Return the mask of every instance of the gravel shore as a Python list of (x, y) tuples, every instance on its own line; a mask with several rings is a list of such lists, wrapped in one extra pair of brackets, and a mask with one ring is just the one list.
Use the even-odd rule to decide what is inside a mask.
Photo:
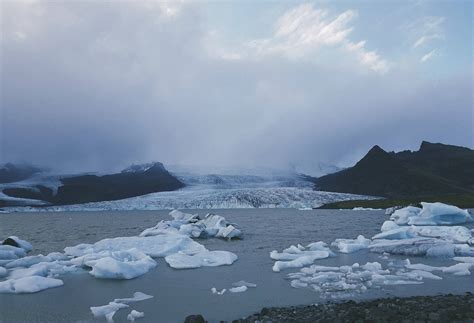
[(474, 322), (474, 294), (468, 293), (464, 295), (421, 296), (405, 298), (390, 298), (359, 302), (350, 301), (339, 303), (333, 303), (305, 306), (277, 308), (263, 308), (260, 313), (255, 314), (246, 318), (233, 321), (241, 323), (268, 322), (386, 322)]

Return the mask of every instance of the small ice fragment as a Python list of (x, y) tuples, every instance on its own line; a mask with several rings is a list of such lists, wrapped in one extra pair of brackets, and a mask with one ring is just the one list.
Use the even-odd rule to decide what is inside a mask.
[(132, 321), (132, 322), (136, 320), (136, 319), (143, 318), (145, 316), (144, 312), (139, 312), (135, 310), (132, 310), (127, 316), (127, 320)]
[(232, 285), (232, 286), (237, 287), (245, 286), (249, 288), (253, 288), (257, 287), (257, 285), (253, 283), (248, 282), (241, 280), (242, 281), (234, 282)]
[(248, 288), (245, 286), (241, 286), (239, 287), (234, 287), (229, 289), (230, 292), (234, 293), (238, 293), (247, 291)]
[(129, 307), (130, 306), (126, 304), (113, 302), (109, 302), (109, 304), (101, 306), (94, 307), (90, 307), (90, 309), (95, 318), (105, 317), (108, 323), (113, 322), (113, 317), (116, 312), (120, 309)]
[(222, 295), (226, 292), (226, 289), (221, 289), (223, 290), (219, 291), (214, 287), (210, 289), (212, 290), (211, 291), (213, 294)]
[(149, 299), (153, 298), (155, 296), (144, 294), (146, 293), (140, 292), (135, 292), (132, 298), (127, 298), (115, 299), (114, 302), (117, 303), (124, 303), (128, 304), (129, 303), (133, 303)]

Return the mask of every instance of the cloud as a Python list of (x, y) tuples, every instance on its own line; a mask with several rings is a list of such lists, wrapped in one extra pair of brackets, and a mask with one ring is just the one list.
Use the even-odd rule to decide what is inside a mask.
[(431, 59), (436, 55), (436, 50), (433, 50), (428, 53), (422, 56), (420, 60), (422, 63), (426, 62)]
[[(263, 166), (282, 167), (319, 162), (340, 163), (347, 166), (376, 143), (387, 149), (416, 148), (422, 139), (469, 145), (472, 137), (472, 79), (470, 75), (447, 75), (433, 80), (421, 77), (417, 68), (397, 69), (395, 63), (390, 73), (380, 74), (391, 64), (378, 53), (368, 49), (367, 41), (353, 38), (355, 11), (347, 10), (336, 14), (307, 5), (291, 9), (279, 18), (270, 37), (256, 39), (245, 46), (230, 47), (222, 40), (228, 36), (205, 19), (201, 3), (185, 2), (169, 7), (161, 2), (149, 1), (90, 2), (8, 1), (1, 3), (1, 95), (0, 102), (1, 162), (24, 160), (69, 171), (119, 169), (133, 162), (162, 161), (166, 164)], [(216, 28), (221, 35), (213, 34)]]
[(375, 51), (366, 49), (366, 41), (353, 42), (349, 37), (354, 28), (351, 24), (358, 14), (353, 10), (347, 10), (333, 16), (327, 9), (317, 9), (311, 4), (303, 4), (289, 10), (278, 19), (275, 25), (273, 34), (270, 38), (256, 39), (247, 42), (244, 49), (240, 49), (240, 54), (225, 54), (221, 57), (233, 59), (253, 57), (262, 58), (272, 55), (280, 55), (292, 59), (316, 59), (323, 50), (333, 50), (338, 57), (337, 49), (353, 55), (360, 64), (375, 72), (386, 73), (391, 65)]
[(445, 32), (443, 26), (446, 18), (441, 16), (425, 16), (410, 23), (406, 26), (414, 36), (416, 40), (413, 44), (413, 48), (416, 48), (424, 46), (435, 40), (445, 40)]

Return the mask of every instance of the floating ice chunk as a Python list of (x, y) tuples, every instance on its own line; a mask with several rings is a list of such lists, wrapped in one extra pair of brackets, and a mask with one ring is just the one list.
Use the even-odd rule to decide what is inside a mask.
[(455, 247), (454, 245), (450, 243), (446, 243), (446, 244), (434, 246), (426, 250), (426, 256), (430, 257), (441, 258), (453, 258), (455, 255)]
[(304, 288), (308, 287), (308, 283), (302, 282), (298, 280), (292, 280), (290, 283), (291, 287), (296, 288)]
[(238, 287), (234, 287), (229, 289), (230, 292), (235, 293), (239, 293), (247, 291), (247, 286), (242, 286)]
[(356, 239), (337, 239), (330, 245), (336, 246), (339, 250), (340, 252), (345, 253), (352, 253), (360, 250), (367, 249), (371, 242), (371, 240), (370, 239), (366, 239), (363, 235), (359, 235)]
[(237, 282), (232, 283), (232, 286), (237, 287), (245, 286), (249, 288), (253, 288), (257, 287), (257, 285), (253, 283), (247, 282), (242, 280)]
[(463, 210), (455, 206), (445, 204), (437, 202), (435, 203), (431, 203), (421, 202), (422, 208), (421, 212), (416, 216), (409, 217), (408, 225), (447, 225), (460, 224), (474, 221), (474, 220), (471, 216), (467, 210)]
[(396, 224), (400, 225), (404, 225), (408, 224), (410, 218), (413, 217), (417, 216), (421, 212), (421, 208), (410, 206), (403, 208), (394, 211), (390, 217), (390, 220), (394, 221)]
[(364, 265), (360, 266), (360, 268), (365, 270), (372, 271), (377, 271), (382, 270), (382, 265), (380, 263), (376, 262), (368, 262)]
[(184, 223), (195, 222), (199, 221), (199, 217), (198, 214), (191, 214), (185, 213), (181, 211), (177, 210), (173, 210), (168, 214), (172, 216), (175, 221), (180, 221)]
[(359, 207), (355, 207), (351, 210), (358, 211), (378, 211), (383, 210), (378, 208), (373, 208)]
[(213, 294), (222, 295), (226, 292), (226, 289), (221, 289), (223, 290), (219, 291), (214, 287), (210, 289), (212, 290), (211, 291)]
[(470, 263), (474, 265), (474, 257), (454, 257), (453, 260), (466, 263)]
[(227, 239), (240, 238), (242, 234), (242, 232), (238, 229), (233, 226), (233, 225), (229, 225), (225, 227), (220, 229), (217, 234), (217, 235), (215, 236), (220, 237)]
[(24, 257), (10, 262), (5, 266), (6, 268), (25, 267), (29, 267), (35, 264), (43, 262), (50, 262), (54, 260), (50, 257), (46, 256), (44, 256), (40, 254), (40, 255)]
[(432, 266), (424, 264), (418, 263), (420, 264), (407, 264), (405, 267), (409, 269), (416, 270), (424, 271), (428, 272), (437, 271), (442, 271), (444, 267), (440, 267)]
[(217, 266), (226, 265), (230, 265), (238, 259), (236, 255), (230, 252), (226, 251), (210, 251), (206, 250), (201, 252), (200, 252), (193, 255), (189, 255), (184, 253), (176, 253), (165, 257), (165, 261), (173, 268), (177, 269), (196, 268), (207, 266), (213, 267)]
[(15, 244), (17, 244), (13, 246), (18, 247), (23, 249), (27, 252), (28, 252), (32, 250), (32, 246), (29, 242), (18, 238), (19, 237), (13, 236), (11, 236), (6, 239), (5, 239), (3, 243), (6, 244), (7, 244), (8, 240), (10, 240)]
[(306, 266), (313, 264), (315, 260), (328, 258), (330, 254), (326, 251), (314, 251), (312, 255), (303, 255), (293, 260), (287, 261), (276, 261), (272, 269), (275, 272), (279, 272), (282, 270), (289, 268), (298, 268)]
[(442, 278), (436, 275), (435, 275), (428, 271), (420, 270), (413, 270), (412, 273), (414, 273), (418, 275), (424, 279), (442, 280)]
[(127, 308), (130, 306), (129, 305), (121, 303), (110, 302), (109, 304), (101, 306), (94, 307), (90, 307), (90, 309), (95, 318), (99, 318), (104, 317), (107, 321), (108, 322), (113, 322), (113, 317), (118, 310), (123, 308)]
[(6, 260), (10, 261), (16, 259), (27, 256), (26, 255), (26, 251), (24, 249), (8, 245), (0, 245), (0, 260)]
[(153, 298), (154, 296), (146, 294), (142, 292), (135, 292), (131, 298), (122, 298), (116, 299), (112, 302), (119, 303), (124, 303), (126, 304), (133, 303), (149, 299)]
[(382, 224), (381, 231), (383, 232), (393, 230), (399, 228), (399, 225), (397, 224), (393, 221), (386, 221)]
[(178, 229), (172, 226), (169, 222), (170, 221), (160, 221), (156, 226), (149, 228), (146, 229), (138, 236), (143, 237), (153, 236), (157, 235), (171, 233), (177, 233)]
[(136, 320), (136, 319), (143, 318), (145, 316), (144, 312), (139, 312), (135, 310), (132, 310), (127, 316), (127, 320), (132, 321), (132, 322)]
[(465, 227), (461, 226), (452, 226), (448, 227), (444, 226), (414, 226), (406, 227), (408, 226), (399, 227), (398, 225), (389, 231), (385, 223), (392, 221), (386, 221), (382, 227), (382, 232), (374, 236), (373, 239), (387, 239), (391, 240), (396, 239), (409, 239), (417, 237), (423, 237), (438, 238), (452, 241), (456, 243), (467, 243), (472, 237), (471, 231)]
[(86, 254), (97, 253), (103, 251), (116, 251), (127, 250), (135, 248), (152, 257), (162, 257), (179, 252), (187, 254), (195, 254), (206, 250), (204, 246), (194, 241), (187, 236), (176, 233), (167, 233), (162, 235), (143, 237), (121, 237), (104, 239), (94, 244), (81, 244), (74, 247), (69, 247), (65, 248), (65, 253), (72, 256), (78, 257)]
[(395, 254), (403, 255), (416, 256), (426, 256), (427, 250), (433, 247), (446, 244), (446, 242), (439, 239), (429, 238), (419, 238), (415, 238), (398, 240), (374, 240), (370, 246), (368, 247), (371, 252)]
[(460, 263), (447, 267), (445, 267), (441, 270), (445, 273), (449, 273), (458, 276), (470, 275), (471, 273), (469, 269), (474, 265), (470, 263)]
[(141, 292), (135, 292), (132, 298), (128, 298), (116, 299), (114, 301), (110, 302), (106, 305), (94, 307), (90, 307), (91, 311), (95, 318), (105, 317), (108, 322), (113, 322), (113, 317), (118, 310), (129, 307), (128, 303), (132, 303), (148, 299), (153, 298), (153, 296), (145, 294)]
[(110, 253), (110, 256), (105, 257), (98, 260), (92, 265), (91, 275), (97, 278), (116, 279), (130, 279), (135, 278), (144, 274), (156, 267), (156, 263), (153, 259), (136, 249), (131, 249), (126, 251), (115, 251)]
[(65, 274), (66, 273), (76, 271), (77, 269), (76, 267), (66, 262), (53, 261), (55, 262), (42, 262), (34, 264), (27, 268), (20, 267), (18, 268), (14, 268), (10, 273), (9, 278), (13, 279), (17, 279), (25, 277), (32, 276), (52, 277)]
[[(410, 227), (398, 227), (398, 224), (397, 227), (393, 229), (389, 230), (388, 230), (382, 226), (382, 232), (372, 237), (372, 239), (386, 239), (390, 240), (399, 239), (409, 239), (417, 237), (415, 230)], [(390, 222), (395, 223), (391, 221), (386, 221), (386, 222)]]
[(33, 293), (41, 291), (47, 289), (63, 285), (63, 281), (58, 279), (53, 278), (49, 278), (38, 276), (28, 276), (15, 279), (9, 279), (5, 281), (0, 282), (0, 293)]
[(311, 251), (330, 251), (330, 249), (328, 247), (327, 243), (326, 243), (322, 241), (317, 241), (319, 242), (314, 242), (307, 245), (304, 249), (308, 249)]

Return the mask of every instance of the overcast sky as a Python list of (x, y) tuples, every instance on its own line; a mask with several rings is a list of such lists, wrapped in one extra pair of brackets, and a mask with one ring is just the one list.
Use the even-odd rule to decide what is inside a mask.
[(156, 160), (169, 164), (239, 166), (304, 167), (321, 162), (347, 166), (357, 160), (375, 143), (388, 150), (417, 149), (422, 140), (473, 147), (473, 5), (471, 1), (397, 1), (235, 2), (79, 1), (7, 1), (1, 1), (1, 35), (0, 162), (26, 161), (64, 171), (115, 170), (128, 164)]

